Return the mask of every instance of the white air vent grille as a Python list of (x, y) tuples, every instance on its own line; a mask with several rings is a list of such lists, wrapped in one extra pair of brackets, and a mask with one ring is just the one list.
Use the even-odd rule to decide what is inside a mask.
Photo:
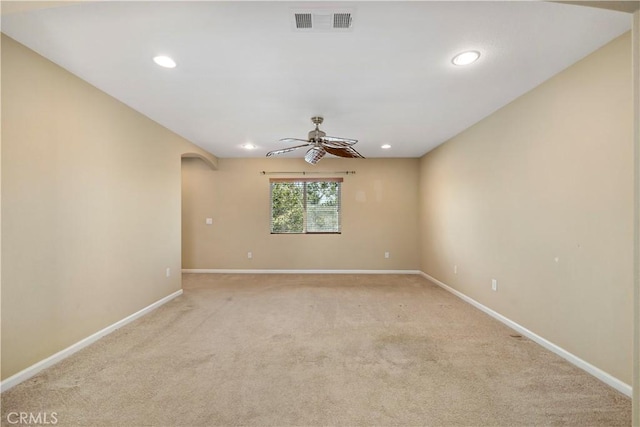
[(334, 17), (333, 24), (333, 28), (338, 28), (345, 29), (350, 28), (351, 24), (351, 14), (349, 13), (336, 13), (332, 16)]
[(338, 10), (325, 8), (317, 8), (313, 9), (298, 9), (292, 10), (292, 23), (294, 31), (311, 32), (338, 32), (351, 31), (353, 24), (353, 17), (354, 13), (353, 9), (345, 9), (343, 8)]
[(312, 14), (310, 13), (295, 13), (295, 22), (296, 28), (301, 29), (312, 28)]

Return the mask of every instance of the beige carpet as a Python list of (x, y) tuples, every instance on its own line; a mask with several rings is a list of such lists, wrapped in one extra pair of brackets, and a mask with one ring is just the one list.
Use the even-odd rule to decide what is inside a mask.
[(516, 336), (515, 332), (418, 276), (366, 275), (184, 275), (184, 295), (18, 386), (2, 394), (2, 424), (6, 426), (9, 411), (57, 412), (58, 425), (108, 426), (323, 425), (531, 426), (540, 425), (610, 426), (631, 424), (631, 402), (628, 398), (532, 342)]

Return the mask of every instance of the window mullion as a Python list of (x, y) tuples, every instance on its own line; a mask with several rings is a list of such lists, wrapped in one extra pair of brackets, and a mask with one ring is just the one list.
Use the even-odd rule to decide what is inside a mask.
[(307, 182), (303, 182), (303, 233), (307, 233)]

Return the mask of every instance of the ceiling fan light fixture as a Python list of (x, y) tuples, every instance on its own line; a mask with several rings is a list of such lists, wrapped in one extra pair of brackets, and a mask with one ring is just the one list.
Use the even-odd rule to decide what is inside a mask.
[(468, 65), (478, 60), (480, 56), (480, 52), (471, 50), (473, 51), (468, 51), (462, 52), (453, 57), (452, 61), (453, 65), (462, 66)]
[(320, 147), (316, 146), (315, 146), (310, 149), (309, 149), (305, 155), (305, 161), (310, 164), (315, 165), (318, 161), (322, 159), (326, 153), (326, 151)]
[(153, 59), (156, 64), (162, 67), (167, 68), (175, 68), (176, 66), (176, 62), (171, 58), (167, 56), (159, 55), (160, 56), (155, 56)]

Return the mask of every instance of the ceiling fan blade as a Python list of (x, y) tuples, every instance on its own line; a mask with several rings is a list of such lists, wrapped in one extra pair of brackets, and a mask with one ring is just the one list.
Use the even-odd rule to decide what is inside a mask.
[(293, 151), (299, 148), (306, 147), (313, 144), (309, 143), (301, 145), (287, 148), (276, 150), (271, 151), (266, 154), (266, 157), (270, 157), (270, 156), (282, 154)]
[(327, 141), (323, 140), (322, 142), (324, 146), (328, 146), (334, 148), (339, 148), (337, 149), (343, 148), (347, 148), (355, 144), (355, 142), (352, 143), (343, 141)]
[(329, 153), (336, 156), (340, 157), (351, 158), (365, 158), (361, 154), (351, 147), (347, 147), (337, 148), (329, 146), (323, 144), (323, 148)]
[(326, 153), (326, 152), (323, 148), (318, 146), (315, 146), (310, 149), (309, 149), (305, 155), (305, 161), (311, 164), (315, 165)]
[(327, 136), (323, 136), (323, 141), (332, 145), (336, 145), (336, 148), (340, 147), (353, 145), (357, 143), (358, 141), (359, 140), (344, 138)]
[(311, 141), (307, 140), (294, 138), (285, 138), (278, 140), (281, 142), (290, 143), (303, 142), (308, 143)]

